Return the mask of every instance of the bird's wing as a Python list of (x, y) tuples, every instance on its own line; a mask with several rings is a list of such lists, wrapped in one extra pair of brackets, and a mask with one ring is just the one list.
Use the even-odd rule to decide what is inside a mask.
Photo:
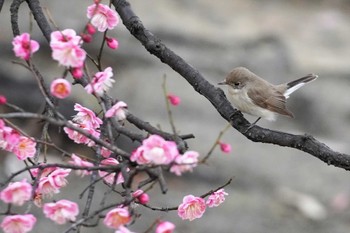
[(284, 95), (280, 92), (274, 88), (270, 88), (269, 91), (266, 91), (266, 88), (262, 88), (258, 86), (259, 87), (250, 88), (247, 93), (250, 99), (257, 105), (261, 107), (280, 114), (288, 116), (293, 118), (293, 114), (286, 108), (286, 99)]

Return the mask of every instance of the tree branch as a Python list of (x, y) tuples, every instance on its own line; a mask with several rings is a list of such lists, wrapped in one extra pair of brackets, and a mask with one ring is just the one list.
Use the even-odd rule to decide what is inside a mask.
[(145, 28), (138, 16), (134, 13), (128, 1), (124, 0), (113, 0), (112, 3), (121, 17), (123, 23), (133, 36), (139, 40), (146, 49), (148, 51), (169, 66), (187, 80), (190, 85), (200, 94), (209, 100), (223, 118), (230, 122), (232, 126), (252, 141), (257, 142), (273, 144), (286, 147), (294, 148), (308, 153), (330, 165), (345, 169), (350, 171), (350, 156), (346, 154), (333, 151), (326, 145), (320, 142), (310, 135), (295, 135), (287, 133), (275, 131), (255, 126), (246, 132), (250, 124), (239, 111), (233, 108), (222, 90), (212, 85), (192, 66), (162, 43), (158, 38)]

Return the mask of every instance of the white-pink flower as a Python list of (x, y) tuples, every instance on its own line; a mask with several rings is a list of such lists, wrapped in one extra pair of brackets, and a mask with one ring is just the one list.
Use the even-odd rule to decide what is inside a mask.
[(64, 224), (68, 221), (75, 221), (76, 217), (79, 213), (79, 209), (77, 204), (74, 202), (67, 200), (61, 200), (54, 203), (48, 203), (44, 204), (43, 209), (43, 211), (46, 217), (49, 218), (58, 224)]
[(200, 197), (196, 197), (192, 195), (188, 195), (183, 198), (183, 202), (179, 205), (178, 210), (178, 214), (183, 220), (187, 219), (191, 221), (197, 218), (201, 218), (204, 213), (206, 208), (205, 201), (204, 199)]
[(70, 174), (71, 170), (72, 169), (68, 169), (56, 168), (56, 169), (46, 176), (40, 178), (37, 190), (36, 191), (37, 194), (41, 194), (47, 196), (52, 196), (52, 195), (60, 192), (60, 188), (64, 187), (68, 183), (66, 179), (66, 177)]
[(74, 117), (73, 120), (74, 122), (85, 126), (85, 128), (89, 128), (98, 129), (102, 123), (103, 123), (101, 119), (97, 117), (95, 113), (91, 110), (77, 103), (74, 106), (74, 110), (78, 112)]
[[(103, 177), (104, 181), (109, 184), (115, 184), (113, 183), (119, 184), (124, 182), (124, 179), (121, 172), (117, 173), (119, 174), (113, 173), (108, 174), (108, 172), (104, 171), (100, 171), (98, 172), (101, 177)], [(119, 162), (114, 158), (109, 158), (102, 160), (100, 164), (102, 166), (114, 166), (119, 164)], [(117, 176), (117, 177), (114, 176), (118, 175)]]
[(5, 125), (4, 121), (0, 120), (0, 148), (6, 150), (10, 152), (12, 152), (16, 145), (19, 143), (21, 135), (15, 130), (12, 128)]
[(119, 227), (124, 225), (130, 222), (131, 218), (130, 214), (127, 208), (124, 208), (118, 207), (109, 211), (106, 215), (103, 222), (108, 227), (114, 229), (118, 229)]
[(106, 112), (105, 117), (108, 118), (114, 117), (119, 121), (121, 121), (125, 119), (126, 117), (126, 111), (127, 105), (126, 103), (122, 101), (119, 101), (115, 104)]
[(26, 233), (32, 230), (36, 222), (36, 218), (31, 214), (28, 214), (24, 215), (14, 215), (6, 216), (3, 220), (1, 224), (1, 227), (5, 233)]
[(91, 20), (91, 24), (96, 27), (98, 31), (103, 32), (107, 30), (107, 29), (111, 30), (112, 29), (118, 24), (119, 20), (117, 13), (113, 10), (107, 5), (102, 4), (98, 3), (100, 4), (96, 4), (90, 5), (87, 9), (87, 17)]
[[(75, 143), (80, 144), (85, 144), (90, 147), (95, 145), (94, 141), (72, 129), (67, 127), (64, 127), (63, 129), (70, 139), (74, 141)], [(100, 131), (93, 128), (87, 127), (86, 125), (82, 124), (77, 124), (71, 121), (67, 121), (71, 124), (76, 127), (80, 128), (84, 130), (89, 134), (97, 138), (101, 137), (100, 136)]]
[(51, 33), (50, 46), (52, 50), (52, 58), (58, 61), (60, 65), (68, 67), (82, 67), (84, 63), (86, 56), (86, 52), (81, 48), (82, 40), (80, 36), (77, 36), (75, 31), (71, 29), (67, 29), (62, 31), (55, 31)]
[(58, 78), (60, 79), (56, 79), (51, 83), (50, 90), (51, 94), (56, 97), (60, 99), (63, 99), (69, 96), (71, 92), (71, 86), (70, 81), (69, 83), (66, 79)]
[(161, 222), (157, 225), (155, 233), (172, 233), (174, 231), (175, 227), (176, 226), (172, 223), (168, 221), (165, 221)]
[(195, 151), (187, 151), (182, 155), (178, 155), (175, 159), (175, 163), (171, 166), (170, 171), (174, 173), (179, 176), (183, 173), (188, 171), (191, 172), (193, 171), (193, 168), (197, 166), (198, 162), (199, 153)]
[(225, 201), (225, 195), (227, 195), (229, 194), (225, 192), (224, 189), (219, 189), (219, 190), (213, 193), (209, 196), (207, 202), (205, 203), (209, 206), (207, 207), (216, 207), (218, 206)]
[(17, 182), (10, 183), (0, 194), (0, 199), (6, 203), (9, 203), (20, 206), (24, 204), (26, 201), (30, 200), (32, 193), (32, 185), (30, 184), (24, 179), (24, 180)]
[(26, 33), (24, 33), (22, 34), (17, 36), (13, 39), (12, 43), (13, 47), (13, 51), (14, 51), (16, 56), (25, 60), (29, 60), (31, 55), (37, 51), (38, 51), (39, 47), (40, 47), (38, 42), (33, 40), (30, 40), (30, 34)]
[[(74, 154), (72, 154), (71, 159), (69, 162), (69, 163), (77, 166), (86, 167), (93, 167), (94, 165), (92, 163), (82, 159), (78, 156)], [(91, 173), (91, 171), (83, 170), (76, 170), (76, 174), (82, 177), (86, 175), (90, 175)]]
[(93, 78), (89, 84), (85, 86), (85, 90), (90, 94), (94, 93), (100, 96), (102, 96), (106, 90), (107, 92), (109, 88), (110, 89), (115, 81), (111, 78), (113, 75), (112, 69), (111, 67), (107, 67), (104, 71), (96, 73)]
[(25, 160), (25, 159), (34, 157), (34, 156), (36, 152), (36, 142), (29, 138), (24, 136), (20, 136), (19, 141), (15, 146), (13, 149), (13, 153), (16, 155), (19, 160)]
[(159, 165), (166, 164), (170, 164), (179, 154), (177, 147), (175, 142), (171, 141), (166, 141), (161, 137), (157, 135), (152, 135), (143, 141), (141, 146), (140, 146), (134, 151), (130, 157), (131, 161), (135, 161), (139, 164), (154, 164)]

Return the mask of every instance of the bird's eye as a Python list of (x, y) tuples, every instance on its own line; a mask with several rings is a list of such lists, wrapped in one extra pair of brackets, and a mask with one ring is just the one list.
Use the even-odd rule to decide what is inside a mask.
[(239, 87), (241, 83), (239, 82), (235, 82), (234, 85), (235, 87)]

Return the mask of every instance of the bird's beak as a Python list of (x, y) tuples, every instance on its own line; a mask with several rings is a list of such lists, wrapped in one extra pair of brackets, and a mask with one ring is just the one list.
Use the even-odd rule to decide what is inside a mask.
[(227, 85), (226, 80), (221, 81), (223, 82), (216, 83), (219, 85)]

